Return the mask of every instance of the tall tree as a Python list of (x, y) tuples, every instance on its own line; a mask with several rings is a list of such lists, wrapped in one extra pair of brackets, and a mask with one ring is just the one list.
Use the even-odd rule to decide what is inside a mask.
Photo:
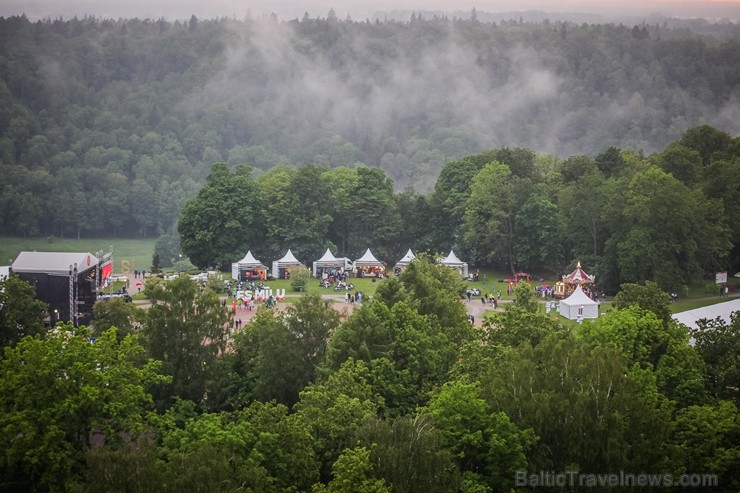
[(143, 319), (143, 314), (133, 303), (129, 303), (121, 298), (111, 298), (113, 299), (96, 302), (93, 306), (93, 312), (94, 320), (92, 325), (94, 334), (97, 335), (102, 333), (113, 327), (117, 328), (117, 335), (120, 340), (130, 333), (134, 332), (136, 324)]
[(516, 271), (515, 232), (515, 216), (518, 200), (515, 187), (515, 180), (508, 166), (497, 162), (490, 162), (476, 174), (472, 184), (470, 196), (467, 200), (462, 228), (465, 249), (475, 261), (505, 265), (512, 273)]
[(738, 381), (740, 381), (740, 364), (737, 355), (740, 350), (740, 316), (736, 311), (732, 316), (729, 324), (721, 319), (709, 320), (699, 320), (697, 328), (691, 332), (696, 342), (696, 348), (705, 363), (705, 385), (710, 395), (718, 399), (734, 399), (736, 405), (740, 405), (740, 396), (736, 390)]
[(214, 164), (203, 188), (195, 198), (191, 199), (186, 205), (178, 222), (178, 231), (181, 237), (182, 250), (195, 265), (201, 268), (212, 266), (221, 267), (240, 258), (247, 246), (258, 243), (263, 234), (260, 213), (262, 208), (259, 202), (258, 188), (249, 168), (244, 166), (238, 168), (232, 174), (225, 163)]
[(677, 290), (688, 283), (700, 269), (700, 253), (708, 229), (712, 230), (711, 242), (720, 242), (720, 253), (728, 250), (727, 239), (728, 231), (724, 223), (716, 224), (712, 227), (704, 221), (707, 204), (697, 199), (694, 193), (675, 178), (654, 167), (639, 172), (632, 178), (625, 200), (624, 216), (626, 229), (618, 237), (617, 252), (622, 278), (629, 282), (639, 282), (653, 279), (662, 289)]
[(458, 246), (459, 229), (462, 225), (475, 176), (485, 164), (476, 159), (468, 158), (462, 160), (449, 162), (441, 170), (431, 197), (430, 202), (440, 217), (449, 218), (443, 224), (444, 231), (441, 231), (438, 240), (442, 240), (437, 247), (442, 251)]
[(515, 240), (516, 246), (517, 264), (530, 271), (537, 269), (550, 268), (560, 264), (558, 257), (560, 240), (559, 235), (559, 217), (557, 208), (550, 200), (542, 189), (538, 189), (524, 202), (516, 215), (517, 234)]
[(356, 169), (341, 166), (326, 171), (323, 177), (327, 180), (331, 198), (332, 222), (330, 236), (334, 242), (339, 256), (350, 257), (356, 253), (349, 250), (351, 246), (350, 239), (354, 226), (357, 222), (357, 211), (355, 207), (354, 195), (359, 185), (359, 178)]
[(680, 140), (681, 145), (697, 151), (701, 157), (702, 163), (705, 167), (709, 165), (713, 159), (717, 158), (721, 159), (727, 157), (725, 153), (730, 149), (733, 144), (733, 139), (728, 133), (718, 130), (708, 125), (703, 125), (687, 130), (682, 136)]
[(159, 404), (167, 404), (177, 397), (201, 403), (207, 399), (206, 382), (219, 354), (225, 352), (228, 334), (227, 325), (232, 317), (221, 305), (216, 293), (207, 288), (203, 290), (187, 276), (183, 275), (171, 281), (166, 282), (156, 278), (151, 279), (147, 282), (144, 293), (151, 303), (143, 328), (144, 342), (151, 356), (163, 362), (163, 372), (173, 377), (171, 384), (158, 390)]
[(388, 420), (375, 419), (370, 421), (358, 430), (358, 437), (361, 445), (371, 449), (371, 461), (379, 476), (390, 484), (392, 491), (400, 493), (409, 493), (417, 491), (434, 492), (446, 492), (458, 490), (460, 482), (459, 472), (444, 446), (441, 432), (431, 426), (427, 416), (417, 415)]
[(398, 256), (399, 248), (397, 243), (400, 224), (400, 218), (393, 194), (393, 183), (381, 169), (362, 166), (356, 169), (358, 179), (352, 202), (352, 208), (354, 220), (353, 232), (350, 236), (351, 251), (360, 256), (369, 243), (376, 251), (376, 255), (381, 259), (389, 260)]
[(265, 402), (273, 400), (291, 407), (298, 401), (299, 392), (316, 380), (316, 368), (324, 357), (329, 336), (339, 326), (339, 313), (330, 306), (330, 301), (322, 301), (318, 295), (306, 295), (284, 312), (276, 312), (269, 310), (260, 310), (256, 317), (235, 337), (234, 354), (235, 352), (234, 370), (236, 377), (243, 379), (246, 392), (250, 392), (253, 398)]
[(734, 491), (740, 488), (740, 481), (736, 473), (740, 464), (740, 446), (738, 440), (740, 433), (740, 413), (736, 405), (730, 401), (721, 401), (713, 405), (693, 406), (678, 411), (675, 420), (674, 440), (682, 455), (682, 462), (686, 471), (702, 471), (706, 474), (716, 475), (716, 486), (722, 491)]
[(391, 493), (391, 488), (384, 479), (378, 479), (370, 459), (371, 452), (367, 447), (346, 448), (332, 466), (332, 478), (328, 485), (316, 484), (312, 491), (316, 493)]
[(331, 467), (344, 449), (356, 443), (356, 432), (364, 424), (374, 419), (382, 399), (373, 390), (370, 384), (370, 373), (366, 365), (362, 362), (349, 359), (335, 372), (324, 381), (311, 384), (300, 393), (300, 401), (294, 406), (295, 418), (309, 429), (314, 442), (314, 448), (321, 464), (321, 480), (326, 483), (330, 479)]
[(161, 363), (145, 359), (145, 352), (132, 335), (119, 341), (113, 329), (103, 333), (91, 344), (89, 331), (84, 327), (75, 329), (68, 325), (60, 325), (45, 338), (26, 338), (13, 348), (6, 348), (0, 362), (0, 443), (4, 451), (0, 464), (0, 489), (7, 491), (68, 491), (82, 479), (85, 455), (94, 441), (119, 442), (127, 435), (141, 431), (145, 425), (147, 415), (153, 408), (152, 397), (146, 389), (150, 386), (167, 380), (159, 372)]
[(481, 394), (494, 410), (505, 412), (520, 429), (532, 428), (540, 439), (528, 455), (531, 468), (563, 470), (570, 468), (592, 471), (620, 469), (627, 470), (671, 470), (676, 452), (669, 443), (671, 428), (671, 407), (669, 401), (657, 391), (656, 380), (651, 370), (630, 369), (618, 349), (592, 346), (579, 341), (570, 333), (557, 333), (549, 336), (533, 349), (527, 344), (501, 352), (493, 365), (489, 366), (481, 382)]
[(48, 305), (36, 299), (33, 287), (28, 283), (14, 276), (0, 282), (0, 347), (14, 345), (26, 336), (40, 335), (46, 332), (43, 321), (48, 312)]
[(515, 471), (527, 469), (528, 463), (526, 454), (531, 445), (535, 443), (536, 437), (532, 430), (519, 430), (504, 412), (492, 412), (487, 403), (480, 395), (480, 385), (476, 383), (466, 384), (459, 381), (452, 381), (445, 384), (432, 398), (426, 409), (432, 417), (435, 425), (441, 432), (446, 448), (450, 451), (459, 468), (468, 479), (493, 490), (507, 491), (514, 487)]
[(313, 165), (306, 165), (298, 169), (286, 189), (287, 209), (281, 212), (281, 220), (284, 224), (283, 230), (285, 234), (280, 255), (290, 247), (298, 259), (318, 259), (325, 250), (327, 245), (330, 228), (332, 223), (330, 190), (324, 176), (326, 169)]
[(181, 426), (172, 422), (165, 415), (160, 453), (168, 462), (166, 466), (172, 491), (210, 491), (217, 485), (227, 491), (251, 490), (256, 491), (281, 491), (290, 492), (307, 491), (318, 478), (318, 466), (310, 433), (305, 425), (289, 416), (287, 408), (282, 404), (256, 402), (235, 413), (204, 414), (188, 419)]

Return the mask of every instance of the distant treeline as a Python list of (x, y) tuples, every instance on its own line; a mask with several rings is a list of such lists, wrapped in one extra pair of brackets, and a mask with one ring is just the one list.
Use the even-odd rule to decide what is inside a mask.
[[(379, 169), (364, 166), (331, 168), (308, 165), (297, 168), (277, 167), (254, 178), (251, 167), (230, 168), (227, 163), (215, 164), (198, 195), (186, 204), (178, 225), (182, 250), (197, 267), (224, 267), (250, 250), (259, 258), (279, 258), (289, 247), (299, 259), (309, 262), (319, 258), (328, 247), (340, 256), (358, 258), (369, 246), (378, 258), (393, 264), (411, 247), (415, 252), (447, 253), (452, 247), (465, 261), (506, 271), (565, 271), (580, 258), (607, 292), (614, 294), (622, 283), (654, 280), (662, 289), (679, 292), (705, 274), (740, 266), (740, 140), (706, 125), (691, 129), (662, 152), (646, 157), (633, 152), (610, 148), (592, 158), (582, 155), (562, 160), (521, 148), (499, 148), (446, 163), (431, 194), (420, 194), (410, 189), (395, 193), (392, 180)], [(163, 235), (156, 247), (161, 259), (177, 258), (177, 235)]]
[(217, 19), (184, 22), (132, 19), (108, 20), (91, 18), (32, 22), (23, 16), (0, 19), (0, 234), (81, 236), (85, 235), (154, 236), (171, 230), (187, 200), (196, 194), (213, 163), (247, 164), (262, 172), (282, 164), (294, 167), (310, 163), (329, 168), (362, 164), (382, 169), (397, 191), (411, 185), (419, 193), (431, 192), (445, 163), (492, 148), (524, 148), (562, 158), (583, 154), (593, 157), (612, 147), (649, 154), (661, 150), (693, 126), (706, 123), (735, 135), (739, 129), (740, 48), (733, 24), (716, 27), (717, 38), (660, 25), (596, 25), (553, 22), (528, 23), (413, 17), (407, 22), (341, 20), (331, 16), (290, 21)]

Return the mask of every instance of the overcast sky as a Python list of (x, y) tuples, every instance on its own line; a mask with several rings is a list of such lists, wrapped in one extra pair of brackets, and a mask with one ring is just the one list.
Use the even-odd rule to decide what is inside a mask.
[(284, 20), (300, 17), (307, 11), (311, 17), (324, 17), (331, 7), (341, 19), (350, 14), (356, 21), (371, 17), (379, 11), (398, 10), (436, 10), (448, 12), (469, 11), (474, 7), (480, 11), (490, 12), (540, 10), (551, 12), (573, 11), (607, 15), (660, 13), (668, 16), (683, 17), (729, 18), (733, 20), (740, 20), (740, 0), (713, 1), (657, 0), (519, 0), (474, 0), (468, 1), (438, 0), (206, 0), (0, 0), (0, 15), (7, 16), (24, 14), (33, 19), (91, 15), (113, 18), (124, 17), (186, 19), (194, 14), (200, 18), (231, 16), (242, 18), (249, 14), (256, 16), (275, 12)]

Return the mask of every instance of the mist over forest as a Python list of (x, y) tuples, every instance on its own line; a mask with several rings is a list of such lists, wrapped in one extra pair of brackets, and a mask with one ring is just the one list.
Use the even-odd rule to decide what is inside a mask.
[[(151, 234), (171, 227), (186, 199), (194, 195), (213, 163), (248, 164), (263, 172), (281, 164), (299, 166), (310, 163), (328, 167), (364, 165), (381, 167), (399, 190), (410, 187), (423, 194), (432, 190), (444, 163), (493, 148), (522, 147), (562, 159), (581, 154), (592, 156), (612, 147), (648, 154), (662, 150), (691, 127), (706, 124), (733, 135), (740, 133), (740, 47), (735, 23), (584, 24), (544, 19), (489, 22), (473, 13), (466, 18), (413, 15), (406, 21), (340, 19), (331, 10), (326, 17), (281, 21), (276, 17), (180, 21), (84, 18), (31, 21), (24, 16), (0, 18), (0, 169), (7, 179), (0, 201), (7, 205), (2, 232), (40, 234), (44, 225), (22, 229), (25, 223), (37, 224), (50, 208), (45, 202), (22, 205), (25, 195), (46, 197), (53, 190), (57, 210), (71, 210), (82, 200), (111, 217), (122, 213), (106, 203), (127, 204), (118, 230)], [(106, 227), (104, 219), (76, 221), (76, 231), (96, 232)], [(154, 224), (151, 211), (134, 211), (141, 199), (157, 205)]]

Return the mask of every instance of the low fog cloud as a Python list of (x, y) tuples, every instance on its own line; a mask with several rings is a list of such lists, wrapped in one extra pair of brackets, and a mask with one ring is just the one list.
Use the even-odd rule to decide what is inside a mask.
[[(506, 64), (491, 68), (479, 50), (458, 36), (450, 23), (443, 42), (426, 44), (422, 47), (396, 46), (377, 39), (354, 36), (351, 46), (333, 48), (350, 50), (353, 55), (340, 57), (346, 64), (339, 66), (323, 52), (305, 44), (305, 38), (295, 37), (292, 24), (277, 24), (264, 21), (251, 23), (228, 48), (226, 68), (205, 86), (204, 92), (187, 104), (212, 104), (237, 105), (249, 121), (250, 133), (259, 135), (261, 112), (282, 115), (290, 122), (296, 143), (310, 144), (316, 129), (329, 130), (352, 142), (359, 135), (370, 135), (380, 139), (385, 134), (404, 136), (408, 122), (422, 122), (432, 128), (462, 127), (480, 148), (502, 145), (538, 143), (537, 147), (554, 147), (542, 150), (555, 151), (554, 137), (533, 134), (530, 139), (521, 137), (521, 129), (512, 128), (510, 122), (533, 112), (542, 104), (558, 104), (562, 82), (559, 77), (540, 62), (538, 54), (529, 48), (514, 46), (505, 55)], [(388, 52), (381, 67), (366, 66), (374, 49)]]

